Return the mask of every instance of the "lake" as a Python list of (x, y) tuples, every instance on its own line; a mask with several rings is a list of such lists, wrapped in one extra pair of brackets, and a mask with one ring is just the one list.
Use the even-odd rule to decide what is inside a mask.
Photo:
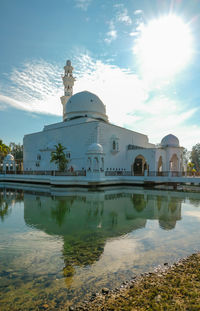
[(189, 193), (170, 191), (149, 190), (138, 187), (111, 187), (96, 191), (83, 188), (57, 188), (38, 186), (0, 184), (0, 310), (62, 310), (70, 305), (89, 298), (95, 292), (100, 292), (103, 287), (113, 289), (121, 285), (124, 281), (129, 280), (134, 276), (147, 271), (153, 271), (158, 265), (169, 264), (200, 249), (200, 193)]

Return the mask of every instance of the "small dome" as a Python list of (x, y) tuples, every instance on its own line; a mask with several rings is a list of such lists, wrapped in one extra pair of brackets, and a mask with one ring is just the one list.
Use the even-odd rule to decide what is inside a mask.
[(162, 147), (179, 147), (179, 141), (177, 137), (171, 134), (170, 134), (166, 136), (162, 139), (161, 144)]
[(103, 149), (102, 145), (97, 143), (94, 143), (90, 145), (88, 149), (87, 153), (103, 153)]
[(106, 114), (106, 110), (105, 106), (98, 96), (92, 93), (87, 91), (84, 91), (82, 92), (77, 93), (70, 98), (67, 103), (66, 108), (67, 119), (71, 119), (81, 117), (89, 117), (99, 119), (101, 119), (108, 122), (108, 118)]
[(4, 157), (4, 161), (14, 161), (14, 156), (11, 154), (7, 154), (5, 158)]

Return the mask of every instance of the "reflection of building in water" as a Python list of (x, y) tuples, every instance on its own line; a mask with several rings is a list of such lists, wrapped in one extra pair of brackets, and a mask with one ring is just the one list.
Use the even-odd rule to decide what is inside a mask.
[(143, 210), (145, 216), (143, 216), (148, 218), (146, 219), (158, 219), (160, 227), (163, 229), (169, 230), (175, 228), (176, 222), (176, 221), (181, 219), (181, 204), (183, 200), (183, 199), (171, 196), (158, 196), (138, 194), (136, 195), (133, 194), (131, 199), (133, 204), (134, 208), (135, 209), (143, 215)]
[(169, 230), (175, 227), (176, 221), (181, 219), (181, 205), (182, 199), (165, 196), (158, 196), (146, 193), (147, 194), (137, 193), (127, 193), (122, 190), (114, 193), (104, 192), (83, 192), (76, 195), (68, 193), (68, 196), (52, 196), (36, 195), (24, 193), (24, 215), (25, 221), (28, 225), (33, 226), (49, 234), (63, 237), (64, 244), (63, 251), (65, 266), (63, 273), (67, 278), (71, 278), (74, 273), (75, 266), (83, 266), (91, 264), (98, 260), (103, 252), (107, 239), (120, 236), (136, 230), (145, 227), (148, 219), (158, 219), (161, 228)]
[(21, 202), (23, 199), (23, 192), (17, 191), (12, 189), (8, 189), (2, 188), (4, 189), (0, 189), (0, 219), (3, 221), (5, 217), (11, 213), (11, 210), (12, 206), (18, 202)]

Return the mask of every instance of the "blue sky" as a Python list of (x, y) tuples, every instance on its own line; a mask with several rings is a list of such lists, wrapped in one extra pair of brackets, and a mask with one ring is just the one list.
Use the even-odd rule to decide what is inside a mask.
[[(59, 97), (63, 95), (63, 89), (61, 77), (66, 60), (71, 59), (77, 81), (74, 88), (74, 93), (79, 91), (86, 90), (96, 93), (106, 105), (108, 117), (111, 122), (148, 135), (151, 143), (159, 143), (164, 135), (172, 133), (179, 137), (181, 145), (190, 149), (192, 145), (200, 142), (200, 91), (199, 87), (200, 81), (199, 41), (200, 25), (200, 0), (194, 0), (154, 0), (118, 0), (33, 0), (0, 0), (0, 37), (1, 41), (0, 60), (0, 137), (6, 143), (13, 141), (17, 143), (22, 142), (24, 134), (35, 132), (42, 130), (44, 125), (61, 121), (62, 108)], [(168, 29), (173, 28), (170, 38), (175, 34), (179, 18), (190, 34), (189, 47), (185, 44), (187, 35), (183, 34), (184, 40), (177, 43), (176, 36), (174, 41), (167, 41)], [(153, 29), (162, 29), (163, 21), (167, 15), (167, 26), (159, 38), (152, 35), (150, 25), (152, 21), (161, 21)], [(146, 29), (148, 39), (140, 40)], [(175, 17), (175, 21), (168, 19), (168, 15)], [(164, 55), (159, 58), (159, 53)], [(160, 46), (156, 43), (160, 40)]]

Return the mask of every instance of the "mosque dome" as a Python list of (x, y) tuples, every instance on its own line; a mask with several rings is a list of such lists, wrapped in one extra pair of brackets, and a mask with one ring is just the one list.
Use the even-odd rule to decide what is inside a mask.
[(88, 149), (87, 153), (103, 153), (103, 148), (101, 144), (97, 143), (94, 143), (90, 145)]
[(171, 134), (170, 134), (166, 136), (162, 139), (161, 143), (161, 147), (179, 147), (180, 145), (179, 146), (179, 141), (177, 137)]
[(76, 94), (70, 97), (67, 103), (66, 107), (66, 111), (67, 119), (73, 119), (81, 117), (89, 117), (106, 121), (108, 121), (108, 118), (106, 114), (106, 110), (105, 106), (98, 96), (92, 93), (87, 91), (83, 91), (83, 92), (76, 93)]
[(14, 161), (14, 156), (11, 154), (7, 154), (5, 158), (4, 157), (4, 161)]

